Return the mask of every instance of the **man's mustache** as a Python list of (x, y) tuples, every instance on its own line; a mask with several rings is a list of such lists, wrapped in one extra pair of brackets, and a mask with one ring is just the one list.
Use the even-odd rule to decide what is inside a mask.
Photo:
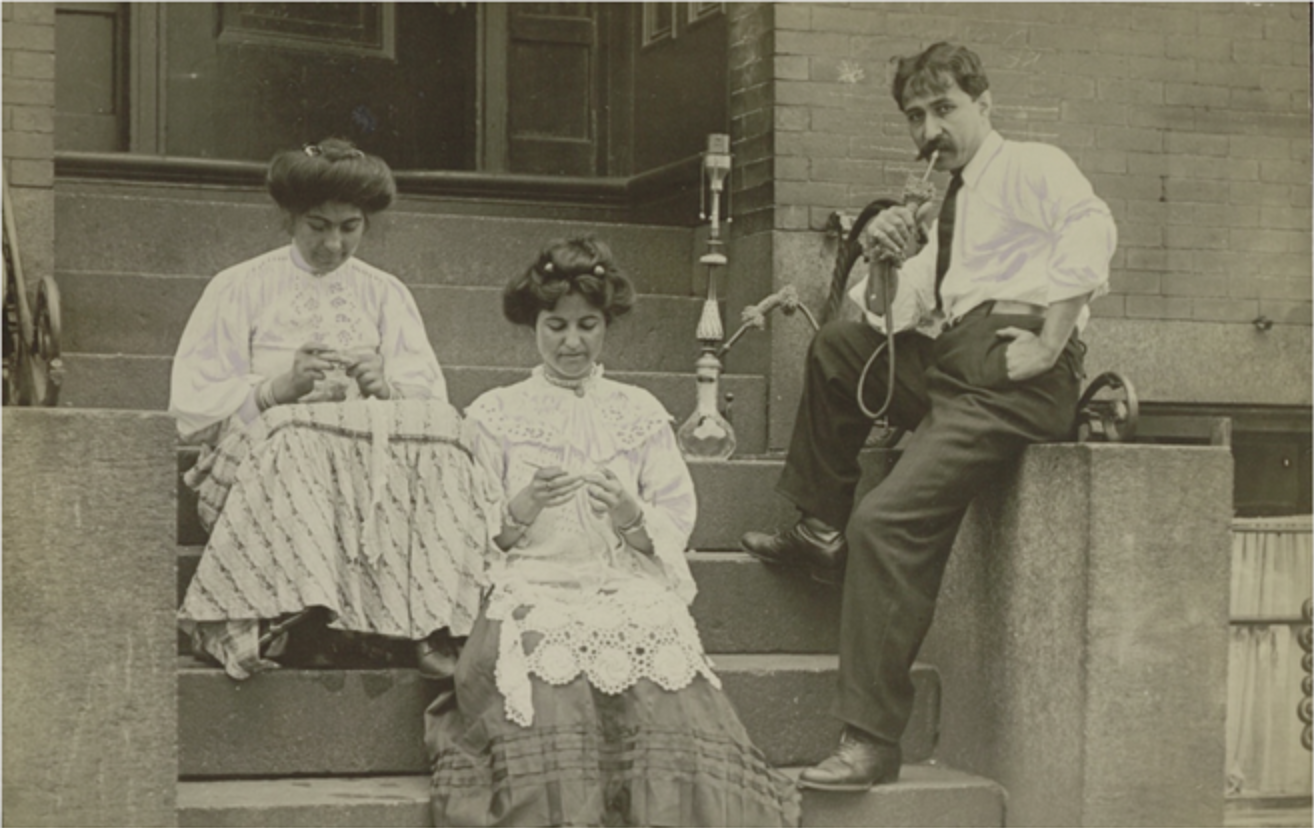
[(937, 136), (937, 137), (925, 143), (921, 148), (916, 160), (927, 160), (935, 152), (952, 148), (950, 143), (944, 136)]

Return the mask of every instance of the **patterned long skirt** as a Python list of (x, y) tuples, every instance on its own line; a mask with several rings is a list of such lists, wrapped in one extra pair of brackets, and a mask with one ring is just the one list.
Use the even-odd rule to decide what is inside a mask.
[(615, 696), (599, 691), (582, 675), (567, 685), (553, 686), (532, 675), (534, 721), (526, 728), (507, 719), (495, 675), (500, 623), (480, 616), (461, 654), (453, 689), (441, 693), (426, 712), (426, 742), (433, 767), (431, 790), (433, 824), (439, 826), (794, 826), (800, 821), (800, 796), (792, 781), (771, 767), (750, 740), (727, 697), (700, 675), (683, 690), (667, 691), (646, 678)]
[(468, 632), (478, 612), (487, 529), (473, 460), (459, 442), (460, 416), (451, 406), (436, 401), (358, 401), (271, 408), (243, 431), (228, 436), (186, 475), (186, 483), (198, 491), (200, 516), (212, 533), (178, 615), (181, 628), (192, 636), (194, 647), (217, 658), (234, 679), (276, 666), (258, 654), (258, 623), (315, 606), (328, 609), (331, 628), (417, 640), (445, 627), (458, 637)]

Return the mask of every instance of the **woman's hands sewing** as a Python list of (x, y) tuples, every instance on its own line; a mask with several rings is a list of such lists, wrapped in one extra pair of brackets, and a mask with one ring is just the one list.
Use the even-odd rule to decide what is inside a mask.
[(295, 352), (292, 369), (271, 380), (270, 390), (274, 403), (283, 404), (297, 401), (314, 390), (317, 382), (324, 379), (327, 372), (342, 368), (347, 376), (355, 380), (363, 396), (387, 399), (391, 398), (391, 388), (386, 380), (382, 355), (373, 351), (343, 354), (317, 342), (306, 342)]
[(391, 398), (391, 388), (385, 379), (383, 356), (376, 352), (370, 351), (357, 354), (349, 354), (341, 357), (341, 364), (345, 367), (347, 375), (355, 380), (363, 396), (387, 399)]
[(558, 467), (545, 467), (537, 470), (530, 482), (507, 503), (508, 529), (524, 531), (536, 519), (543, 509), (563, 505), (571, 500), (582, 487), (586, 490), (591, 510), (598, 515), (609, 515), (613, 526), (632, 546), (646, 553), (651, 553), (651, 542), (644, 529), (642, 507), (636, 498), (610, 469), (602, 468), (587, 474), (571, 474)]
[(596, 473), (585, 476), (591, 507), (595, 514), (609, 514), (614, 526), (619, 529), (636, 523), (642, 515), (642, 510), (636, 498), (627, 491), (615, 474), (610, 469), (602, 468)]
[(337, 363), (335, 353), (325, 345), (313, 342), (306, 342), (294, 354), (292, 369), (272, 379), (270, 389), (274, 402), (282, 404), (296, 401), (313, 390), (317, 381), (323, 379), (326, 371), (333, 369)]
[(582, 476), (569, 474), (559, 467), (553, 466), (537, 469), (529, 484), (522, 488), (508, 503), (508, 510), (513, 521), (526, 526), (532, 523), (543, 509), (562, 505), (569, 501), (580, 488), (586, 484)]

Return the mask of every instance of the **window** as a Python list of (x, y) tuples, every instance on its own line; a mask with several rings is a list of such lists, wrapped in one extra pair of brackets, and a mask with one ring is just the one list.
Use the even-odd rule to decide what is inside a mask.
[(642, 45), (646, 46), (675, 37), (675, 11), (677, 4), (668, 2), (644, 2), (643, 6), (642, 29)]
[(647, 47), (660, 42), (677, 38), (681, 29), (687, 29), (699, 22), (724, 12), (724, 2), (659, 3), (646, 1), (643, 5), (642, 24), (642, 46)]
[(220, 43), (247, 43), (391, 58), (395, 57), (394, 7), (389, 3), (304, 3), (251, 2), (220, 4)]
[(688, 2), (688, 19), (690, 25), (720, 13), (724, 10), (724, 2)]

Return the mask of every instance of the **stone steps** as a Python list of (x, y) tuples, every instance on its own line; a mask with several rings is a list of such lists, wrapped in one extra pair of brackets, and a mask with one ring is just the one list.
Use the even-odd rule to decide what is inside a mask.
[[(208, 277), (226, 268), (288, 242), (280, 212), (263, 190), (172, 185), (146, 185), (60, 180), (55, 189), (55, 227), (58, 270), (70, 272), (116, 270), (122, 273)], [(360, 249), (361, 258), (395, 275), (410, 286), (460, 285), (498, 288), (533, 261), (544, 243), (551, 239), (591, 233), (606, 241), (641, 293), (690, 296), (701, 275), (695, 238), (699, 232), (690, 227), (624, 224), (584, 217), (568, 220), (554, 217), (565, 211), (552, 207), (553, 217), (460, 214), (420, 199), (402, 199), (391, 209), (377, 216)]]
[[(280, 670), (239, 683), (187, 655), (182, 641), (177, 664), (178, 818), (181, 825), (428, 825), (427, 770), (422, 739), (423, 712), (436, 690), (413, 670)], [(642, 294), (634, 313), (610, 331), (605, 363), (615, 377), (649, 388), (679, 421), (693, 408), (694, 330), (701, 306), (698, 233), (692, 229), (607, 223), (585, 208), (561, 213), (570, 219), (479, 215), (472, 207), (449, 211), (420, 199), (404, 201), (378, 219), (361, 250), (362, 258), (398, 276), (412, 289), (445, 373), (454, 405), (465, 406), (485, 389), (517, 380), (538, 360), (531, 339), (501, 319), (499, 292), (506, 279), (526, 265), (547, 239), (591, 231), (610, 243)], [(167, 404), (169, 362), (184, 325), (208, 278), (224, 268), (287, 242), (277, 212), (259, 190), (179, 185), (143, 185), (61, 180), (56, 192), (57, 271), (64, 302), (65, 407), (163, 410)], [(721, 390), (733, 393), (740, 455), (733, 461), (690, 464), (700, 496), (700, 516), (689, 559), (701, 592), (691, 608), (727, 693), (763, 754), (779, 766), (805, 766), (825, 757), (834, 746), (839, 724), (827, 714), (837, 675), (838, 594), (834, 589), (764, 567), (736, 549), (743, 531), (789, 523), (795, 510), (773, 491), (781, 461), (764, 457), (768, 400), (765, 377), (727, 374)], [(904, 742), (905, 780), (864, 795), (805, 795), (804, 825), (1003, 825), (1005, 793), (993, 782), (931, 765), (939, 735), (941, 696), (939, 672), (921, 663), (914, 668), (915, 708)], [(177, 559), (179, 596), (195, 570), (206, 537), (196, 518), (194, 493), (178, 485)], [(179, 471), (192, 465), (196, 450), (184, 447), (177, 451)]]
[[(387, 826), (423, 828), (430, 825), (427, 775), (390, 775), (386, 776), (205, 781), (184, 781), (178, 789), (178, 819), (183, 828), (259, 826)], [(997, 784), (979, 777), (931, 764), (906, 764), (898, 783), (877, 787), (867, 794), (831, 794), (805, 790), (803, 800), (803, 826), (853, 826), (922, 828), (1003, 826), (1005, 813), (1005, 794)], [(785, 769), (793, 777), (798, 769)]]
[[(423, 773), (427, 768), (423, 739), (423, 712), (435, 695), (435, 686), (410, 669), (360, 670), (276, 670), (236, 683), (219, 670), (189, 657), (180, 657), (178, 681), (179, 775), (184, 778), (323, 776)], [(770, 762), (778, 766), (811, 764), (827, 756), (837, 742), (839, 725), (827, 713), (835, 681), (837, 658), (832, 655), (772, 655), (714, 655), (715, 667), (748, 732)], [(916, 665), (913, 674), (915, 697), (913, 717), (903, 740), (905, 761), (922, 762), (932, 756), (938, 735), (940, 696), (938, 673), (927, 665)]]
[[(171, 363), (171, 356), (115, 354), (64, 353), (65, 376), (60, 401), (62, 407), (144, 410), (166, 410), (168, 405)], [(732, 415), (741, 455), (754, 455), (766, 450), (766, 380), (762, 376), (743, 374), (722, 375), (721, 394), (733, 394)], [(608, 375), (618, 380), (640, 386), (654, 394), (672, 416), (676, 428), (695, 406), (695, 381), (690, 373), (662, 373), (609, 370)], [(443, 366), (450, 402), (462, 409), (484, 391), (520, 380), (529, 375), (529, 369), (523, 367)]]
[[(691, 548), (701, 551), (739, 550), (739, 536), (751, 529), (767, 529), (792, 522), (797, 516), (796, 508), (773, 490), (783, 462), (777, 458), (745, 458), (726, 461), (694, 461), (689, 466), (699, 498), (699, 517), (690, 541)], [(183, 447), (178, 450), (178, 543), (185, 545), (204, 544), (208, 535), (200, 523), (196, 508), (196, 494), (182, 482), (181, 474), (195, 463), (196, 449)]]
[[(57, 274), (63, 305), (62, 350), (75, 353), (172, 356), (192, 311), (208, 282), (205, 277), (143, 274), (126, 271), (75, 271), (61, 269)], [(501, 283), (489, 286), (411, 285), (411, 290), (441, 366), (484, 365), (518, 368), (540, 362), (531, 333), (506, 321), (501, 312)], [(695, 332), (704, 299), (695, 296), (640, 295), (634, 310), (609, 328), (603, 362), (613, 370), (660, 372), (668, 371), (690, 375), (699, 350)]]
[[(839, 590), (778, 569), (767, 568), (743, 552), (695, 552), (689, 554), (690, 568), (700, 591), (691, 608), (706, 651), (712, 654), (832, 654), (838, 651)], [(184, 546), (178, 550), (178, 597), (180, 603), (199, 562), (202, 550), (201, 546)], [(189, 639), (179, 633), (179, 654), (190, 653)]]

